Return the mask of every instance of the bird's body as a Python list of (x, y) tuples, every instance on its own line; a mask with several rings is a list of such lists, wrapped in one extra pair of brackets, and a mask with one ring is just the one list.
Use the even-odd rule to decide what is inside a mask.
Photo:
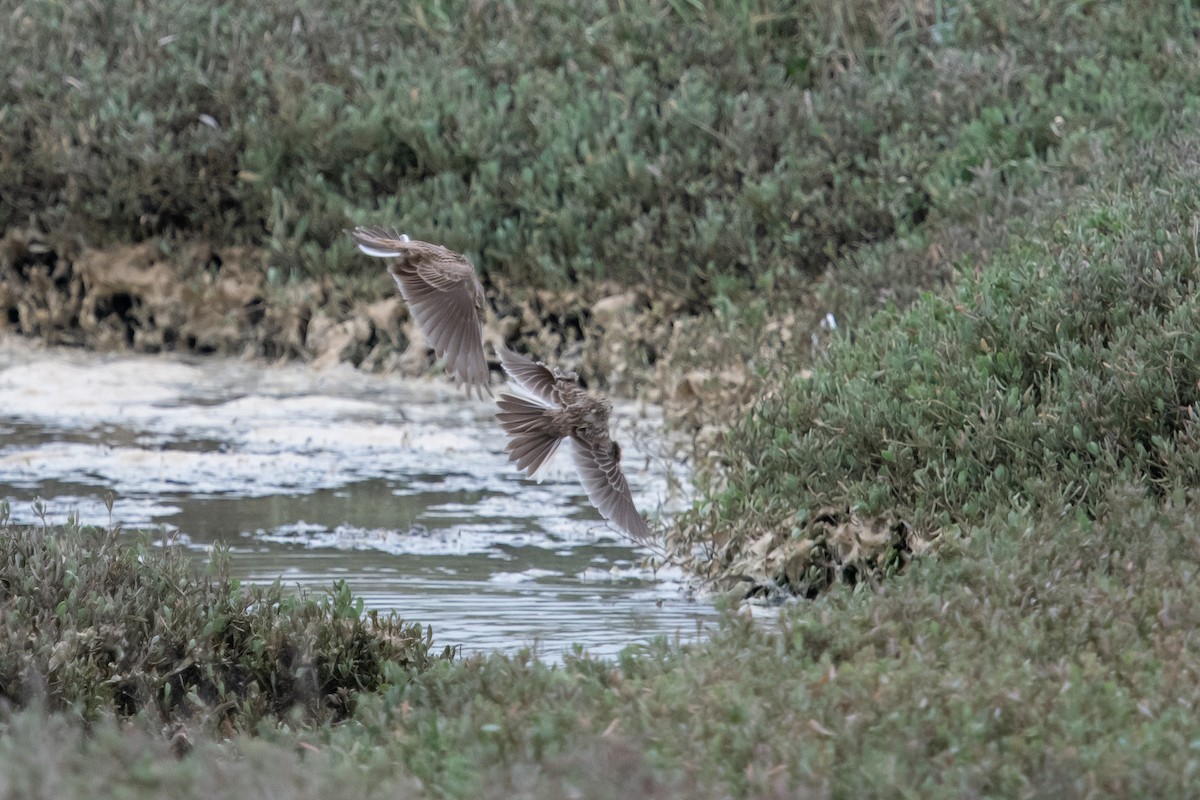
[(498, 399), (499, 412), (496, 417), (509, 438), (506, 448), (510, 459), (531, 478), (547, 464), (563, 440), (570, 440), (579, 477), (591, 501), (605, 518), (639, 543), (648, 543), (650, 530), (635, 507), (628, 484), (620, 467), (621, 450), (609, 435), (609, 416), (613, 407), (608, 400), (588, 394), (573, 378), (504, 348), (498, 348), (501, 363), (505, 371), (521, 390), (521, 395), (501, 394)]
[(389, 270), (408, 306), (417, 326), (438, 357), (445, 359), (446, 369), (469, 387), (487, 388), (489, 373), (483, 347), (483, 325), (486, 319), (486, 302), (483, 287), (471, 262), (461, 255), (442, 246), (410, 239), (405, 235), (374, 228), (359, 227), (349, 233), (362, 253), (375, 257), (395, 259)]

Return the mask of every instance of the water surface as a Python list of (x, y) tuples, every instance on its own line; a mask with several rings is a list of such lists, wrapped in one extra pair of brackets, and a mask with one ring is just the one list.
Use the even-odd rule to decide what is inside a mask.
[[(660, 634), (694, 639), (712, 607), (690, 599), (673, 571), (652, 572), (642, 564), (648, 552), (634, 548), (600, 518), (587, 502), (566, 452), (559, 454), (541, 485), (522, 478), (505, 458), (491, 400), (471, 400), (447, 381), (366, 375), (342, 365), (319, 372), (302, 365), (268, 365), (221, 358), (188, 359), (41, 348), (12, 338), (0, 340), (0, 498), (7, 498), (16, 521), (61, 521), (72, 513), (84, 523), (154, 529), (203, 555), (217, 542), (230, 547), (233, 573), (245, 580), (321, 590), (344, 578), (369, 608), (398, 611), (405, 618), (433, 626), (437, 644), (461, 644), (466, 652), (537, 646), (542, 656), (555, 658), (577, 643), (593, 654), (607, 655)], [(687, 475), (661, 445), (661, 415), (651, 407), (618, 404), (613, 416), (625, 470), (639, 507), (652, 519), (686, 501)]]

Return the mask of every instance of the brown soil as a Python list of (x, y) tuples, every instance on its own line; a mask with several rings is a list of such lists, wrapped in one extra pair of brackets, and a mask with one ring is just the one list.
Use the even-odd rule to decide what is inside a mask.
[[(54, 244), (26, 231), (10, 230), (0, 241), (0, 325), (48, 343), (108, 350), (218, 354), (310, 361), (317, 367), (346, 361), (362, 369), (416, 375), (438, 369), (382, 264), (377, 281), (353, 287), (327, 277), (274, 286), (270, 280), (266, 253), (253, 248), (194, 241), (168, 246), (153, 241), (96, 248), (75, 248)], [(491, 307), (484, 338), (517, 347), (538, 358), (581, 375), (583, 380), (612, 394), (679, 406), (685, 412), (707, 397), (745, 388), (749, 378), (741, 362), (725, 363), (728, 346), (696, 316), (684, 315), (684, 300), (644, 288), (602, 284), (571, 292), (521, 290), (497, 281), (487, 289)]]

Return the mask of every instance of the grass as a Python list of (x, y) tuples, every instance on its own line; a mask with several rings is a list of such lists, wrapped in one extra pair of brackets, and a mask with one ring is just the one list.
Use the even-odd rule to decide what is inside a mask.
[[(909, 789), (931, 797), (1099, 792), (1116, 796), (1152, 791), (1182, 795), (1200, 767), (1191, 722), (1197, 700), (1193, 596), (1199, 554), (1191, 510), (1164, 509), (1121, 491), (1113, 496), (1113, 516), (1093, 525), (1015, 517), (964, 539), (956, 558), (921, 563), (880, 593), (843, 591), (783, 613), (777, 631), (731, 615), (710, 642), (684, 649), (661, 644), (611, 664), (580, 660), (559, 671), (500, 657), (438, 669), (384, 695), (382, 707), (359, 714), (358, 722), (416, 745), (436, 717), (445, 752), (492, 766), (489, 781), (512, 781), (520, 765), (602, 753), (624, 761), (623, 775), (651, 777), (671, 793), (699, 790), (712, 796), (795, 796), (796, 791), (835, 796), (891, 796)], [(546, 796), (572, 777), (547, 775)]]
[[(1183, 133), (1168, 142), (1133, 147), (1124, 162), (1055, 216), (1023, 227), (974, 272), (965, 260), (954, 292), (923, 297), (909, 309), (883, 312), (853, 341), (837, 341), (816, 371), (784, 370), (746, 416), (732, 427), (720, 456), (725, 470), (685, 521), (683, 542), (708, 547), (710, 568), (796, 593), (811, 594), (835, 582), (885, 574), (923, 541), (1011, 509), (1050, 508), (1095, 518), (1114, 484), (1135, 483), (1154, 498), (1177, 497), (1200, 480), (1196, 419), (1200, 387), (1199, 241), (1196, 231), (1198, 139)], [(1167, 167), (1161, 175), (1126, 167), (1151, 155)]]

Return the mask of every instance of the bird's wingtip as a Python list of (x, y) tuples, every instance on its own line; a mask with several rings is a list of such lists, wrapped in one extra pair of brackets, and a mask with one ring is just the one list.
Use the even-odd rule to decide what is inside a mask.
[(385, 238), (391, 239), (402, 243), (406, 243), (412, 241), (408, 234), (402, 233), (394, 229), (386, 229), (374, 227), (357, 225), (352, 229), (347, 228), (343, 229), (346, 234), (357, 240), (361, 237), (374, 239)]

